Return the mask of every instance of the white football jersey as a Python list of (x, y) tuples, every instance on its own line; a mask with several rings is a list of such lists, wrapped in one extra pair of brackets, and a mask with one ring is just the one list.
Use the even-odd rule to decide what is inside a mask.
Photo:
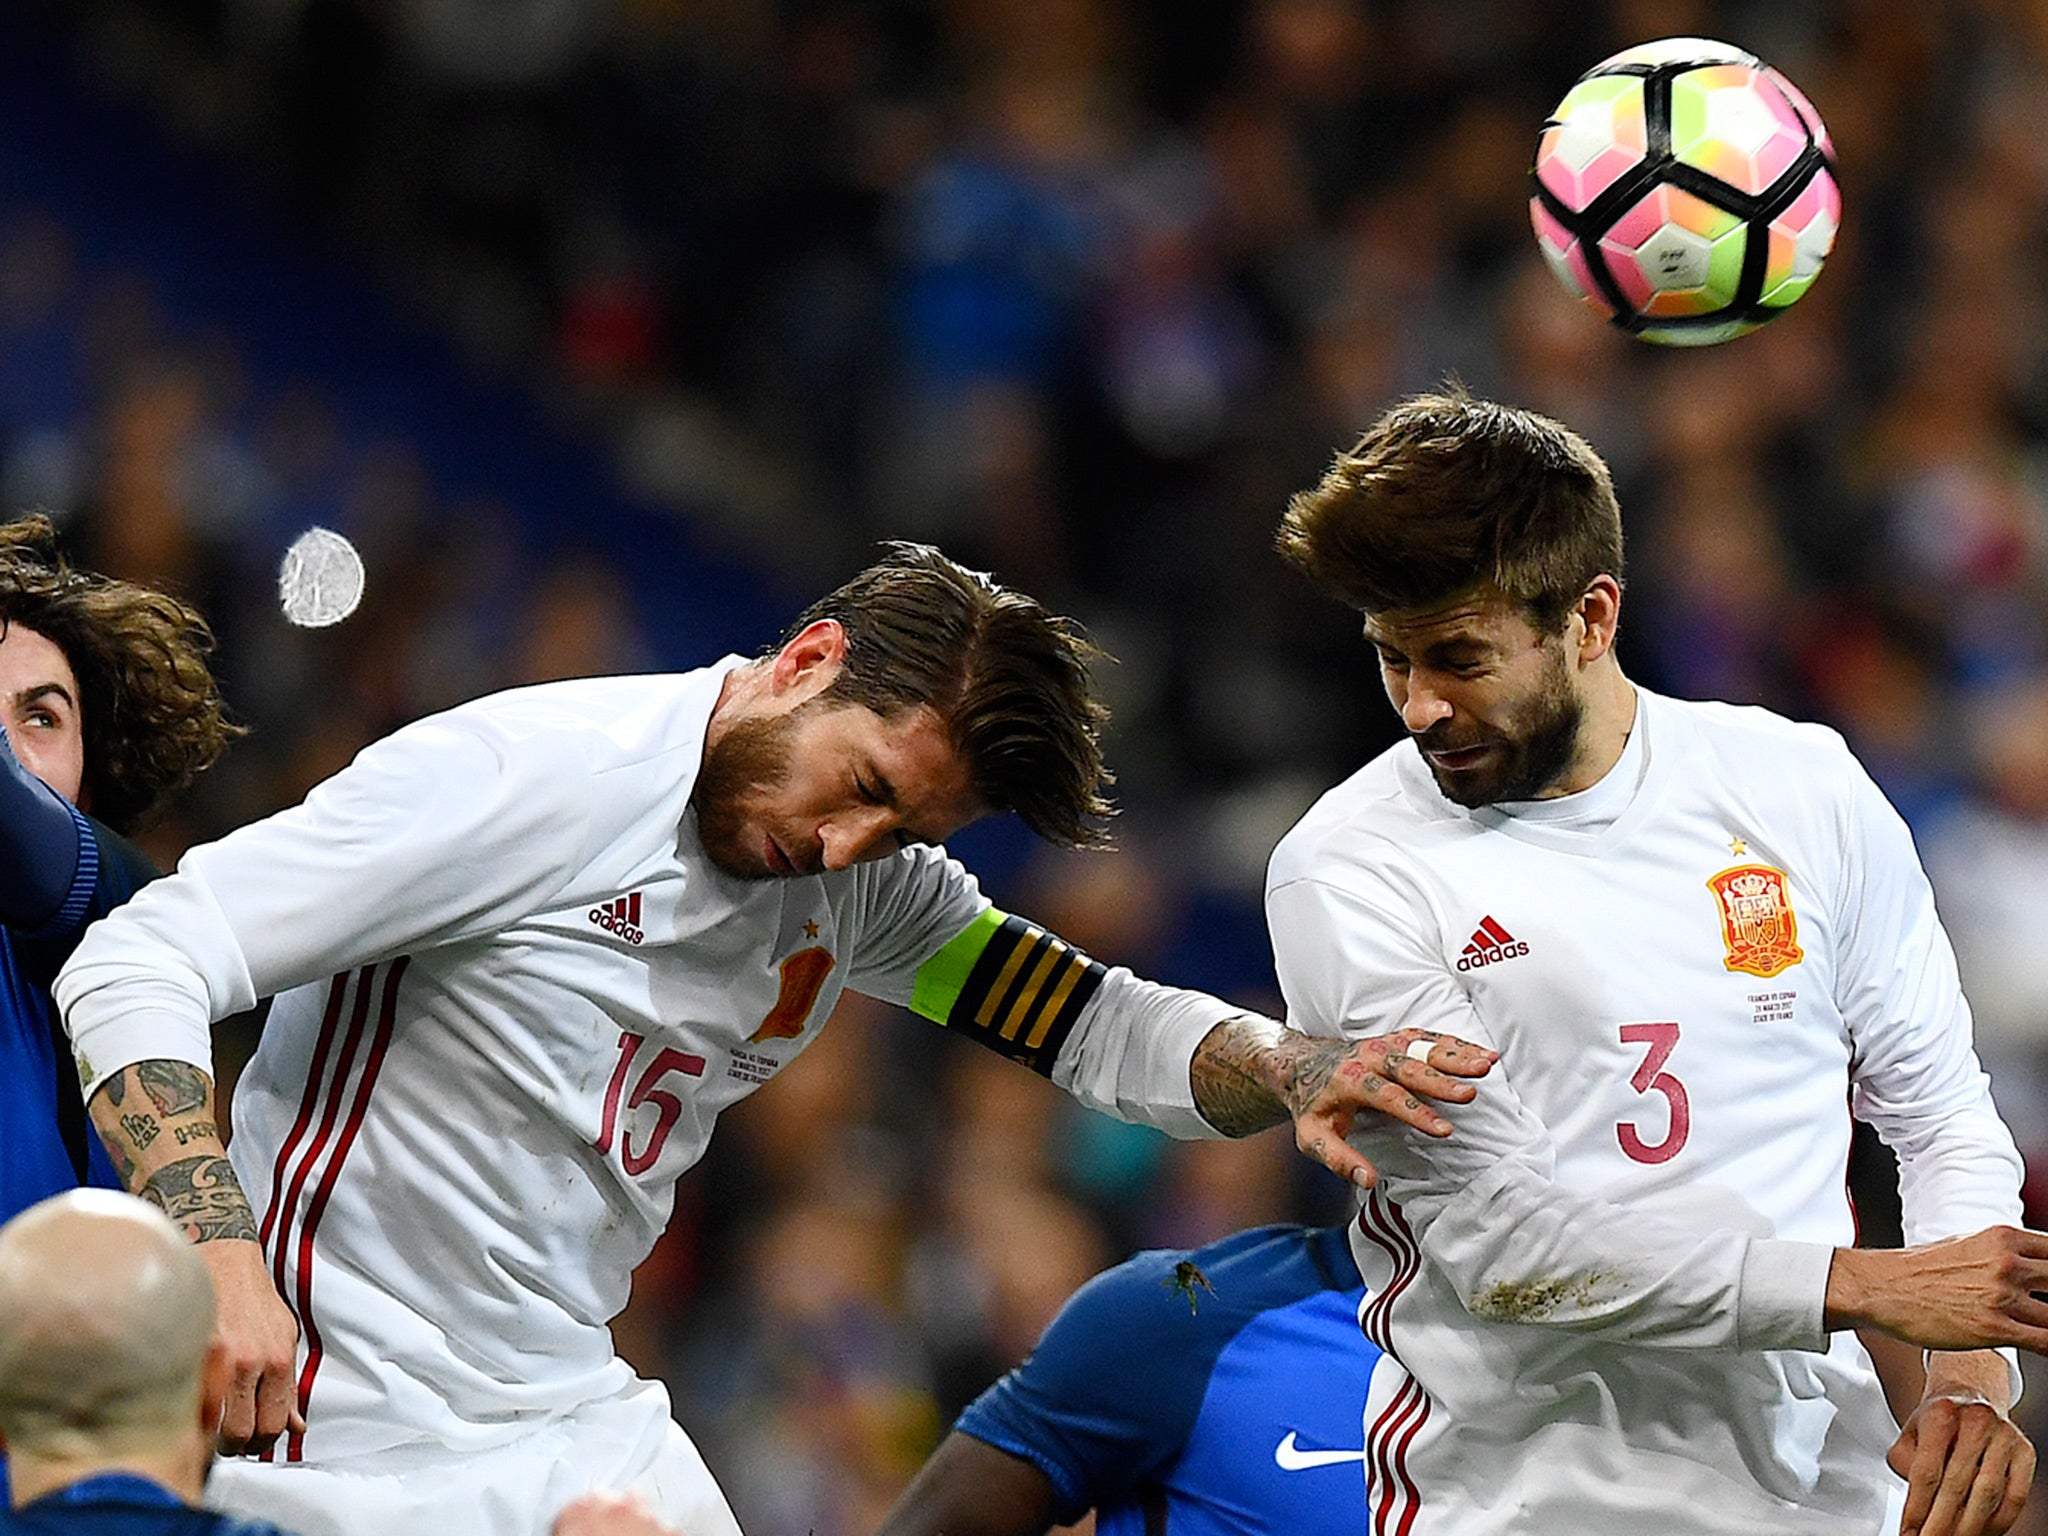
[(1385, 1175), (1354, 1228), (1354, 1247), (1373, 1294), (1361, 1321), (1386, 1353), (1365, 1412), (1373, 1530), (1410, 1536), (1875, 1533), (1902, 1488), (1882, 1459), (1896, 1431), (1865, 1353), (1850, 1333), (1828, 1341), (1821, 1324), (1830, 1252), (1857, 1232), (1845, 1180), (1854, 1112), (1899, 1153), (1907, 1241), (1916, 1243), (2018, 1220), (2020, 1164), (1971, 1048), (1969, 1014), (1908, 831), (1835, 734), (1748, 708), (1677, 702), (1638, 690), (1637, 723), (1617, 767), (1589, 791), (1557, 800), (1467, 811), (1442, 797), (1414, 745), (1402, 742), (1322, 798), (1272, 857), (1266, 902), (1290, 1024), (1312, 1033), (1377, 1034), (1406, 1025), (1494, 1045), (1502, 1058), (1473, 1105), (1445, 1108), (1457, 1132), (1442, 1143), (1371, 1124), (1355, 1140)]
[(992, 910), (969, 874), (940, 850), (920, 847), (820, 877), (749, 881), (726, 876), (704, 857), (689, 799), (728, 660), (693, 674), (584, 680), (511, 691), (417, 723), (372, 746), (295, 808), (192, 851), (118, 926), (95, 927), (58, 986), (88, 1088), (131, 1061), (169, 1057), (208, 1067), (207, 1022), (277, 996), (234, 1100), (232, 1158), (256, 1214), (277, 1285), (302, 1322), (300, 1397), (310, 1427), (279, 1445), (285, 1461), (484, 1450), (630, 1383), (605, 1326), (626, 1304), (631, 1274), (669, 1219), (675, 1180), (701, 1157), (719, 1112), (768, 1081), (814, 1037), (845, 987), (914, 1007), (1046, 1072), (1090, 1104), (1185, 1135), (1212, 1134), (1193, 1110), (1186, 1062), (1203, 1033), (1238, 1009), (1106, 969), (1036, 928)]

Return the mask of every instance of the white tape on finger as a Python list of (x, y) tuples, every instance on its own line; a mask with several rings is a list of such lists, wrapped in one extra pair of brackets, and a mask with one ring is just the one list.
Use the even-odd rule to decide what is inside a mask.
[(1437, 1042), (1433, 1039), (1419, 1038), (1409, 1042), (1401, 1054), (1408, 1058), (1427, 1064), (1428, 1055)]

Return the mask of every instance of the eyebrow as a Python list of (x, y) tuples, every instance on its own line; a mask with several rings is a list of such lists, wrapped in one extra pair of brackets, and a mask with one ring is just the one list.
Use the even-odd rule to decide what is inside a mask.
[(54, 695), (62, 699), (75, 710), (78, 706), (70, 691), (60, 682), (49, 681), (18, 691), (14, 696), (15, 707), (25, 707), (38, 701), (47, 696)]
[(1482, 637), (1470, 635), (1455, 635), (1427, 641), (1420, 648), (1404, 646), (1392, 638), (1372, 635), (1369, 631), (1365, 638), (1375, 649), (1404, 656), (1422, 655), (1434, 659), (1462, 654), (1475, 655), (1492, 654), (1497, 648), (1494, 643)]

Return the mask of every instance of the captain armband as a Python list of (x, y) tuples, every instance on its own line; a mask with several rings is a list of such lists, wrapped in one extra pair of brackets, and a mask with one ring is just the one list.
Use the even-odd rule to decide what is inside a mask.
[(1106, 974), (1106, 967), (1043, 929), (991, 907), (918, 969), (910, 1007), (919, 1015), (961, 1033), (1047, 1077), (1071, 1029)]

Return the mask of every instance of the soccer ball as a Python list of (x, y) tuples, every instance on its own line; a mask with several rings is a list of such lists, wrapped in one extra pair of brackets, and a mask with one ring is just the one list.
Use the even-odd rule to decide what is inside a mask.
[(1841, 206), (1832, 144), (1817, 111), (1785, 77), (1738, 47), (1699, 38), (1673, 38), (1630, 48), (1598, 64), (1579, 79), (1543, 126), (1532, 171), (1531, 217), (1543, 256), (1569, 290), (1616, 326), (1645, 340), (1673, 346), (1717, 343), (1754, 330), (1794, 303), (1814, 282), (1836, 236)]

